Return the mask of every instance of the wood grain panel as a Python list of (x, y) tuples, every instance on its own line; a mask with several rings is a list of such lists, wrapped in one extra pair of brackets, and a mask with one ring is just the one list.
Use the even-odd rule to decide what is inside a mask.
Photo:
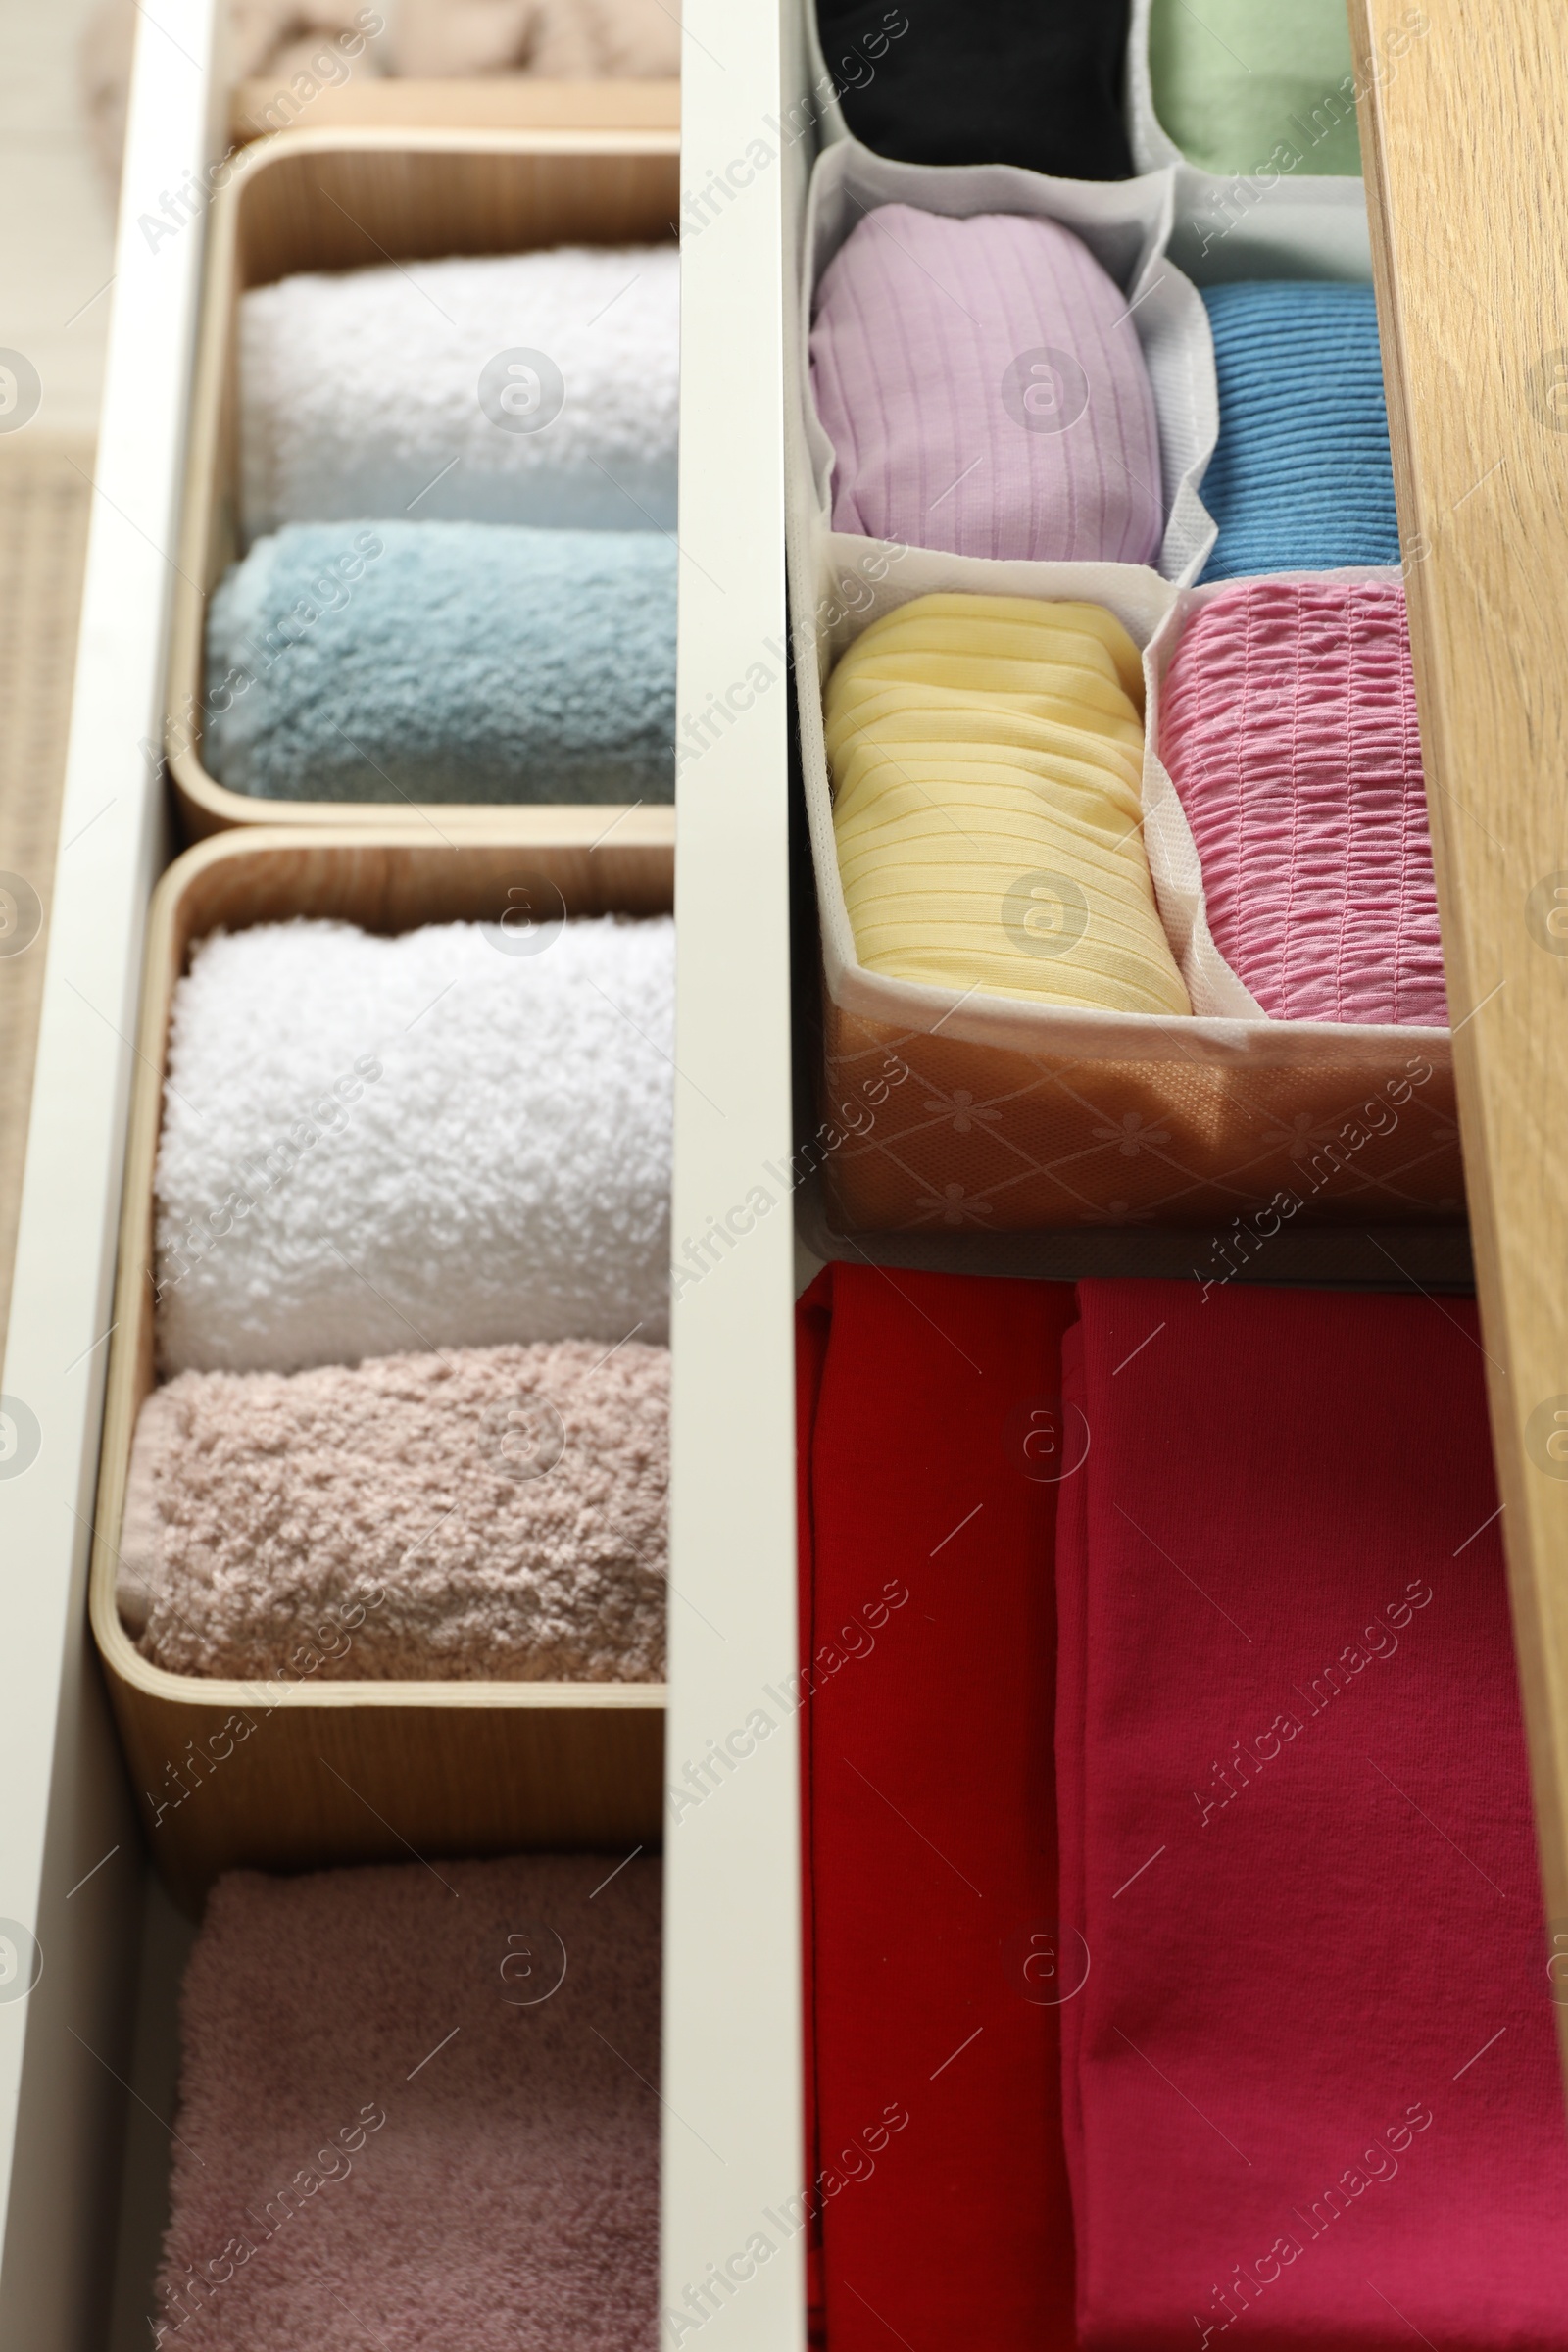
[(304, 103), (264, 76), (238, 82), (230, 96), (230, 138), (241, 143), (304, 123), (317, 130), (348, 126), (390, 128), (679, 128), (679, 80), (553, 81), (523, 74), (498, 74), (481, 78), (422, 79), (373, 75), (323, 88)]
[(1549, 1918), (1568, 1924), (1568, 171), (1560, 126), (1568, 84), (1568, 13), (1536, 0), (1484, 0), (1422, 14), (1399, 0), (1351, 0), (1379, 307), (1446, 967), (1488, 1381)]
[(658, 1851), (662, 1836), (663, 1707), (648, 1701), (621, 1709), (498, 1706), (494, 1691), (468, 1686), (469, 1704), (451, 1704), (451, 1687), (404, 1686), (397, 1703), (327, 1706), (292, 1696), (270, 1706), (243, 1688), (224, 1686), (217, 1702), (192, 1695), (194, 1684), (175, 1699), (115, 1682), (112, 1696), (150, 1856), (175, 1901), (195, 1915), (212, 1881), (233, 1867), (294, 1872), (348, 1863), (419, 1860), (436, 1867), (443, 1857), (530, 1851)]

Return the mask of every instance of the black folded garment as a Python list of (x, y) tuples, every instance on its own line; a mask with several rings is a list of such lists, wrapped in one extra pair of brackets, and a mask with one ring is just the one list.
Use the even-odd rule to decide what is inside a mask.
[(850, 129), (865, 145), (888, 158), (931, 165), (1007, 163), (1066, 178), (1110, 179), (1132, 175), (1133, 164), (1121, 109), (1130, 0), (817, 0), (821, 47)]

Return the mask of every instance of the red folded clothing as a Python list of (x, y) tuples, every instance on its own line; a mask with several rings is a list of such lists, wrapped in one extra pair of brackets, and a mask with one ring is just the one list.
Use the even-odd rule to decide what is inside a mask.
[(821, 2202), (821, 2293), (829, 2352), (984, 2343), (988, 2352), (1068, 2352), (1073, 2342), (1071, 2231), (1059, 2115), (1054, 1799), (1052, 1772), (1054, 1515), (1063, 1446), (1077, 1444), (1058, 1407), (1060, 1337), (1074, 1310), (1070, 1287), (838, 1267), (821, 1276), (802, 1304), (804, 1660), (811, 1693), (803, 1716), (808, 1790), (807, 1868), (813, 2082), (810, 2175)]
[(1200, 2352), (1230, 2330), (1253, 2351), (1310, 2345), (1545, 2352), (1568, 2343), (1568, 2154), (1475, 1313), (1457, 1301), (1088, 1282), (1063, 1382), (1093, 1433), (1085, 1467), (1063, 1486), (1058, 1546), (1061, 1910), (1087, 1945), (1088, 1979), (1061, 2012), (1064, 2113), (1076, 2228), (1079, 2335), (1091, 2352)]

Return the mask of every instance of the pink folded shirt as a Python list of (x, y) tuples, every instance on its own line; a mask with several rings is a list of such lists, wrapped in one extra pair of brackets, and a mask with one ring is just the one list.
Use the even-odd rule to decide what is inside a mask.
[(1162, 689), (1158, 746), (1194, 834), (1202, 871), (1209, 925), (1220, 952), (1271, 1018), (1348, 1023), (1446, 1025), (1448, 1018), (1403, 590), (1394, 582), (1334, 583), (1262, 579), (1229, 591), (1202, 607), (1189, 622)]
[(1568, 2156), (1544, 1933), (1474, 1305), (1461, 1300), (1086, 1282), (1063, 1389), (1092, 1438), (1059, 1504), (1057, 1769), (1063, 1941), (1078, 1987), (1061, 2008), (1064, 2118), (1076, 2232), (1079, 2337), (1087, 2352), (1283, 2352), (1320, 2344), (1348, 2352), (1548, 2352), (1568, 2344)]
[(983, 558), (1153, 563), (1163, 531), (1161, 462), (1153, 394), (1125, 296), (1079, 238), (1055, 222), (1009, 213), (952, 219), (894, 203), (865, 215), (829, 265), (818, 287), (810, 353), (816, 409), (835, 453), (832, 518), (835, 529)]

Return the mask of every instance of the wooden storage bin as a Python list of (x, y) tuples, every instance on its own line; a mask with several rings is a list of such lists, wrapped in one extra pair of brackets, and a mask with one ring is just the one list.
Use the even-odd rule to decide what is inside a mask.
[[(188, 439), (179, 553), (173, 589), (166, 709), (166, 752), (182, 820), (192, 839), (241, 823), (380, 829), (425, 812), (407, 804), (269, 801), (228, 790), (204, 765), (201, 725), (207, 603), (212, 592), (240, 552), (237, 334), (238, 300), (246, 290), (305, 270), (344, 270), (399, 261), (511, 253), (560, 244), (658, 243), (669, 237), (679, 210), (679, 133), (672, 129), (340, 129), (286, 132), (259, 140), (241, 155), (213, 204)], [(486, 805), (477, 814), (491, 840), (553, 840), (557, 809), (536, 805), (510, 809)], [(449, 829), (464, 808), (442, 803), (428, 810), (428, 824)], [(660, 838), (673, 841), (673, 808), (654, 811)]]
[(264, 1703), (254, 1683), (177, 1676), (147, 1663), (120, 1622), (116, 1591), (120, 1536), (135, 1417), (155, 1383), (154, 1184), (171, 999), (192, 942), (212, 931), (302, 915), (351, 921), (372, 931), (396, 932), (433, 921), (500, 918), (509, 886), (538, 876), (557, 886), (570, 914), (668, 912), (672, 905), (673, 854), (648, 811), (634, 811), (602, 848), (603, 808), (557, 811), (555, 839), (520, 850), (510, 840), (469, 838), (453, 847), (406, 829), (268, 828), (225, 833), (186, 853), (165, 874), (151, 905), (128, 1142), (90, 1584), (90, 1613), (151, 1853), (176, 1898), (191, 1904), (221, 1870), (237, 1866), (308, 1868), (339, 1861), (514, 1850), (655, 1846), (661, 1837), (664, 1686), (645, 1684), (315, 1681)]
[(679, 128), (680, 81), (657, 78), (558, 81), (516, 73), (480, 76), (431, 79), (398, 75), (368, 75), (319, 90), (314, 99), (301, 103), (266, 76), (242, 80), (230, 92), (229, 132), (236, 145), (285, 130), (308, 106), (310, 127), (532, 128), (610, 129)]

